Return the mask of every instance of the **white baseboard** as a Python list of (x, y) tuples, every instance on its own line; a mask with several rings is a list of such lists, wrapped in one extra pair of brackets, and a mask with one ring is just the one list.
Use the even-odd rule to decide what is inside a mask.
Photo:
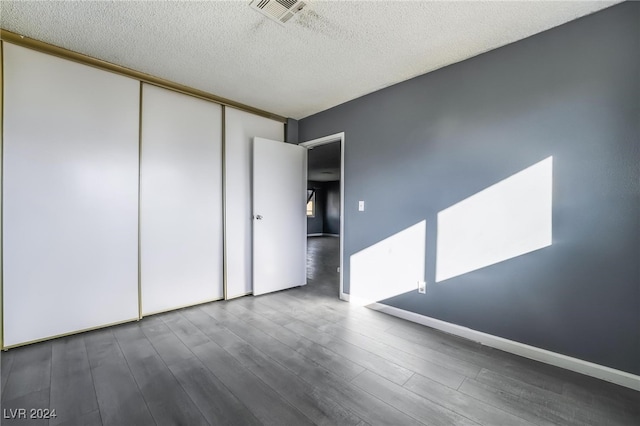
[(340, 295), (340, 299), (344, 301), (349, 302), (350, 300), (350, 295), (346, 293), (341, 292)]
[[(538, 361), (590, 376), (640, 391), (640, 376), (550, 351), (485, 333), (433, 318), (379, 303), (373, 303), (366, 306), (372, 309), (397, 317), (480, 343), (484, 345)], [(341, 299), (349, 301), (349, 294), (341, 294)]]
[(335, 237), (339, 238), (341, 236), (338, 234), (320, 233), (314, 233), (310, 234), (307, 234), (307, 237)]

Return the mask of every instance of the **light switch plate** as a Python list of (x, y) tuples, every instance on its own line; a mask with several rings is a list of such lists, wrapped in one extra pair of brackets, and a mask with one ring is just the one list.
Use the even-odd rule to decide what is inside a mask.
[(422, 281), (419, 281), (418, 284), (418, 293), (423, 294), (427, 293), (426, 292), (426, 282)]
[(364, 211), (365, 209), (365, 202), (363, 201), (359, 201), (358, 206), (358, 210), (360, 211)]

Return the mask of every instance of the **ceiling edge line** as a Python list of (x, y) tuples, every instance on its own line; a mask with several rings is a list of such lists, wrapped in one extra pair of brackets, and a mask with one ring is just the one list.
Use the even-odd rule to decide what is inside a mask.
[(0, 28), (0, 40), (20, 46), (100, 69), (129, 77), (147, 83), (206, 100), (245, 111), (284, 123), (287, 121), (286, 117), (253, 107), (203, 91), (158, 77), (115, 64), (31, 38)]

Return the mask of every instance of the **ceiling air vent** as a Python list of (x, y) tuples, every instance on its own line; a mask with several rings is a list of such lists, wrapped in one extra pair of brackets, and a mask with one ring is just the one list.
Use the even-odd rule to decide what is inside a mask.
[(305, 1), (293, 0), (253, 0), (250, 4), (251, 7), (273, 20), (283, 25), (293, 17), (297, 13), (301, 11), (306, 5)]

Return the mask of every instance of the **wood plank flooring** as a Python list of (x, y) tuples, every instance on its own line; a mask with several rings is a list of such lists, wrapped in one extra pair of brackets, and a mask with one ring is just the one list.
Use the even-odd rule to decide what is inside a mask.
[[(338, 300), (338, 239), (317, 237), (309, 239), (308, 286), (259, 297), (250, 296), (226, 302), (217, 302), (144, 318), (140, 321), (2, 352), (2, 425), (296, 425), (485, 425), (489, 426), (546, 425), (640, 425), (640, 393), (605, 382), (495, 350), (371, 310), (356, 307)], [(48, 420), (7, 418), (18, 409), (55, 409), (58, 417)]]

